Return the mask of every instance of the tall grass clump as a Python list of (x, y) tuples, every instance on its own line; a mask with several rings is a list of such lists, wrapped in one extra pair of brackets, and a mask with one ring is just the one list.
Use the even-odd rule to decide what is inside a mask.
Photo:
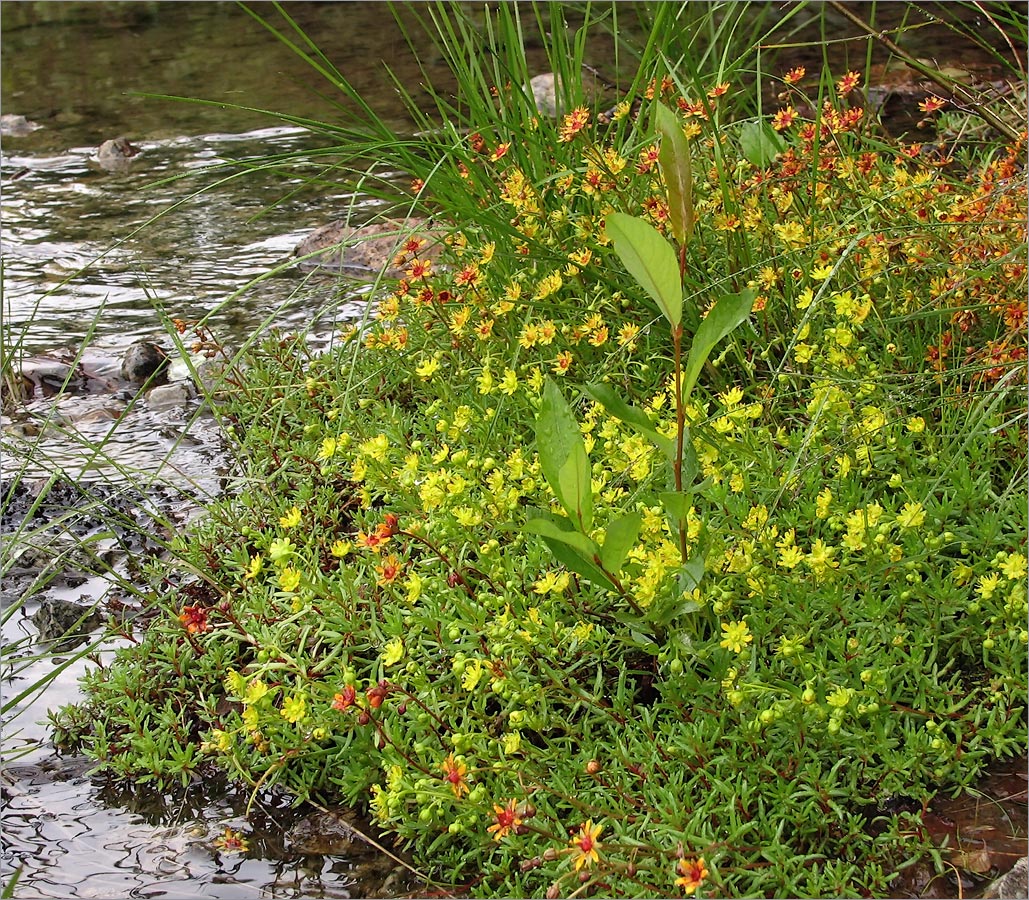
[[(1024, 751), (1026, 738), (1025, 369), (1025, 140), (999, 141), (960, 171), (942, 150), (888, 139), (861, 101), (862, 74), (760, 68), (748, 49), (772, 38), (751, 6), (711, 4), (698, 28), (693, 4), (652, 4), (641, 42), (618, 50), (634, 67), (601, 110), (582, 92), (587, 32), (627, 15), (620, 5), (499, 6), (487, 13), (437, 4), (414, 7), (453, 67), (459, 91), (434, 95), (431, 115), (407, 84), (418, 138), (392, 138), (373, 116), (362, 129), (342, 127), (341, 170), (374, 149), (393, 178), (393, 202), (432, 220), (397, 240), (399, 276), (329, 353), (312, 355), (301, 335), (275, 334), (255, 350), (225, 413), (243, 467), (236, 485), (173, 545), (192, 573), (153, 601), (158, 612), (138, 643), (84, 681), (88, 699), (55, 715), (58, 736), (114, 774), (166, 783), (220, 769), (257, 790), (275, 785), (304, 800), (356, 802), (442, 881), (476, 896), (888, 896), (898, 872), (931, 849), (921, 818), (936, 793), (966, 789), (991, 760)], [(559, 114), (541, 115), (528, 88), (524, 47), (539, 40), (558, 79)], [(347, 94), (347, 85), (282, 13), (277, 29)], [(774, 111), (738, 102), (743, 78), (777, 83)], [(690, 44), (699, 34), (733, 49), (704, 55)], [(441, 256), (426, 254), (429, 237), (445, 241)]]

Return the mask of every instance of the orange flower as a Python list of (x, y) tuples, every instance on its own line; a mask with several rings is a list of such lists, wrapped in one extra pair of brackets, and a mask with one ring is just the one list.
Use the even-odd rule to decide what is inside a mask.
[(701, 857), (695, 860), (689, 859), (680, 859), (676, 865), (676, 873), (679, 877), (675, 879), (675, 884), (683, 888), (684, 893), (692, 893), (698, 889), (709, 874), (704, 858)]
[(573, 354), (569, 351), (565, 350), (558, 353), (553, 369), (556, 374), (563, 375), (567, 373), (571, 366), (573, 361)]
[(227, 852), (246, 852), (249, 848), (248, 843), (241, 833), (237, 832), (226, 825), (222, 835), (215, 839), (214, 843), (216, 847)]
[(788, 106), (778, 111), (774, 116), (771, 123), (774, 130), (781, 131), (791, 126), (797, 117), (797, 112), (792, 106)]
[(599, 862), (598, 850), (602, 846), (598, 839), (603, 827), (599, 825), (594, 826), (592, 820), (588, 820), (580, 826), (579, 833), (569, 839), (569, 843), (575, 852), (573, 859), (573, 864), (576, 871), (580, 870), (584, 867), (589, 868), (593, 862)]
[(726, 94), (730, 86), (730, 82), (725, 82), (720, 84), (719, 84), (707, 92), (707, 96), (711, 99), (715, 99)]
[(495, 162), (500, 160), (508, 151), (510, 147), (509, 141), (498, 145), (494, 151), (489, 157), (491, 161)]
[(333, 709), (340, 711), (344, 711), (356, 702), (356, 689), (351, 685), (346, 685), (341, 692), (335, 694), (331, 705)]
[(783, 80), (786, 84), (794, 85), (804, 78), (806, 74), (806, 68), (801, 65), (790, 70), (784, 75)]
[(431, 260), (427, 259), (423, 260), (413, 259), (410, 266), (407, 271), (408, 275), (414, 279), (423, 279), (427, 277), (431, 274), (432, 264)]
[(837, 82), (837, 91), (840, 96), (844, 96), (851, 92), (859, 83), (861, 79), (861, 74), (856, 72), (850, 71)]
[(468, 771), (467, 766), (463, 762), (455, 760), (454, 756), (451, 754), (439, 765), (444, 773), (444, 780), (450, 784), (456, 798), (459, 799), (470, 790), (465, 777)]
[(374, 568), (378, 574), (377, 585), (384, 586), (393, 583), (400, 574), (402, 570), (402, 564), (395, 555), (391, 555), (383, 559), (382, 563)]
[(567, 142), (572, 140), (578, 132), (582, 130), (588, 123), (590, 115), (588, 108), (584, 107), (578, 107), (565, 116), (560, 131), (558, 142)]
[(186, 606), (178, 617), (189, 634), (203, 633), (208, 630), (209, 626), (208, 619), (208, 613), (205, 608), (196, 606)]
[(935, 112), (945, 106), (948, 101), (935, 95), (931, 95), (918, 104), (918, 109), (927, 114)]
[(356, 537), (356, 544), (375, 553), (380, 553), (382, 549), (381, 545), (385, 543), (389, 540), (389, 536), (384, 536), (377, 531), (370, 534), (359, 531)]
[(495, 817), (495, 823), (487, 828), (487, 832), (493, 833), (493, 840), (498, 841), (522, 824), (522, 819), (518, 816), (516, 800), (511, 798), (506, 806), (494, 805)]

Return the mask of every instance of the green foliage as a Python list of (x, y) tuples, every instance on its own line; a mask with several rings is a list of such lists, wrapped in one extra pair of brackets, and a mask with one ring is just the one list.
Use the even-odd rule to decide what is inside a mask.
[[(757, 164), (729, 141), (717, 82), (741, 61), (682, 58), (665, 85), (657, 43), (688, 48), (690, 5), (662, 4), (650, 12), (664, 30), (646, 33), (633, 95), (623, 97), (606, 127), (570, 107), (553, 122), (538, 116), (523, 85), (524, 7), (508, 4), (477, 20), (464, 7), (424, 6), (465, 90), (434, 100), (454, 120), (388, 156), (421, 182), (410, 202), (438, 212), (447, 233), (444, 255), (426, 271), (415, 235), (398, 264), (407, 271), (324, 355), (310, 355), (299, 336), (275, 335), (256, 347), (224, 412), (243, 464), (239, 483), (175, 544), (186, 577), (156, 600), (154, 624), (86, 683), (87, 702), (57, 715), (60, 733), (112, 772), (169, 782), (217, 767), (255, 788), (276, 784), (302, 798), (366, 803), (382, 826), (461, 891), (484, 896), (853, 895), (889, 896), (896, 872), (926, 850), (919, 814), (936, 791), (967, 788), (991, 759), (1021, 751), (1026, 739), (1024, 419), (1025, 182), (1017, 178), (1019, 147), (999, 148), (966, 181), (863, 132), (846, 94), (832, 98), (815, 120), (782, 128), (784, 151)], [(535, 7), (552, 56), (582, 54), (579, 29), (603, 16), (593, 5), (572, 28), (570, 7)], [(722, 36), (745, 29), (736, 5), (711, 5), (706, 26)], [(579, 104), (581, 87), (565, 64), (564, 101)], [(632, 119), (632, 101), (651, 87), (654, 99)]]

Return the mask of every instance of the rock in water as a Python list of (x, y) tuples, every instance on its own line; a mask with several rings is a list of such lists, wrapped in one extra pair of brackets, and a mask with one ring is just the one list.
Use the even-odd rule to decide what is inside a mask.
[(1029, 896), (1029, 858), (1023, 857), (1016, 862), (1012, 869), (989, 885), (980, 896), (984, 898), (998, 898), (998, 900), (1012, 900)]
[[(404, 221), (388, 219), (359, 226), (350, 225), (344, 220), (336, 221), (317, 229), (296, 245), (292, 255), (298, 258), (298, 266), (304, 271), (320, 270), (345, 273), (364, 278), (384, 270), (386, 277), (401, 277), (405, 263), (413, 258), (434, 260), (438, 257), (441, 247), (441, 233), (428, 227), (427, 220), (412, 218)], [(421, 242), (416, 251), (409, 251), (404, 249), (412, 242)]]
[(38, 124), (29, 120), (24, 115), (10, 114), (0, 115), (0, 135), (7, 137), (19, 137), (27, 135), (42, 127)]
[(132, 159), (141, 153), (141, 149), (133, 145), (124, 136), (104, 141), (98, 148), (96, 160), (102, 168), (111, 171), (126, 169)]
[(130, 345), (124, 355), (121, 368), (122, 376), (125, 380), (138, 384), (143, 384), (149, 382), (153, 384), (163, 383), (166, 379), (166, 369), (169, 361), (167, 353), (155, 342), (147, 340), (139, 340)]

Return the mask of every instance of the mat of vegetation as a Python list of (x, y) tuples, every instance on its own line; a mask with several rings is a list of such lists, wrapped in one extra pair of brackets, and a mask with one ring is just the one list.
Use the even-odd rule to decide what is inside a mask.
[[(722, 63), (710, 77), (650, 48), (633, 89), (604, 116), (582, 103), (569, 72), (582, 47), (553, 48), (569, 93), (566, 113), (549, 120), (498, 64), (512, 42), (470, 58), (456, 13), (444, 25), (478, 128), (447, 127), (395, 154), (415, 179), (410, 203), (447, 231), (446, 251), (430, 262), (417, 235), (397, 235), (404, 275), (327, 354), (309, 355), (302, 335), (278, 335), (253, 352), (225, 411), (244, 468), (236, 486), (178, 541), (179, 570), (155, 574), (157, 618), (113, 663), (88, 675), (86, 701), (55, 716), (60, 739), (85, 748), (110, 773), (170, 784), (218, 768), (258, 789), (277, 785), (298, 797), (363, 804), (439, 879), (479, 896), (888, 896), (897, 870), (927, 852), (920, 816), (934, 793), (967, 788), (990, 761), (1026, 748), (1026, 218), (1025, 143), (996, 144), (958, 166), (944, 148), (886, 141), (861, 103), (861, 73), (779, 72), (780, 107), (765, 116), (729, 116), (738, 73)], [(518, 25), (514, 6), (497, 12), (501, 35)]]

